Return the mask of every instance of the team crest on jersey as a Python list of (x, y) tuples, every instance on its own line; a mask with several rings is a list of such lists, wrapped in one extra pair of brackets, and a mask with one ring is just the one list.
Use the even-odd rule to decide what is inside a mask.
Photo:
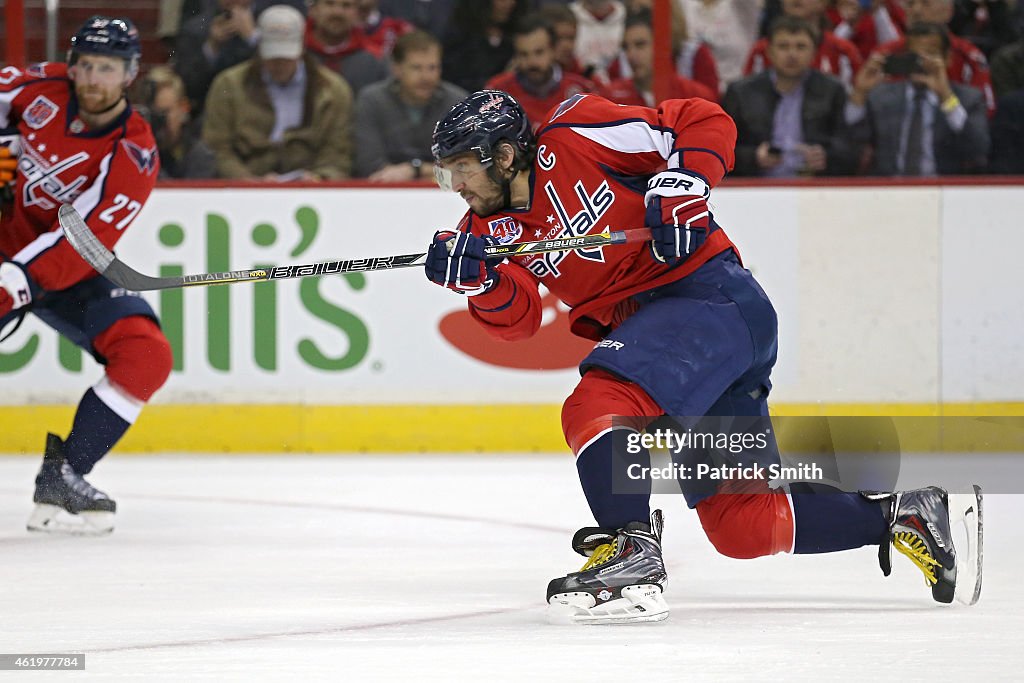
[(490, 234), (495, 237), (499, 244), (507, 244), (515, 242), (522, 234), (523, 230), (522, 224), (511, 217), (504, 217), (489, 222), (488, 227)]
[[(549, 180), (545, 185), (544, 189), (554, 211), (548, 223), (554, 222), (558, 232), (550, 231), (543, 239), (581, 237), (590, 233), (593, 228), (600, 227), (604, 216), (614, 203), (616, 198), (607, 181), (603, 181), (593, 192), (588, 191), (582, 181), (577, 181), (573, 187), (581, 209), (571, 215), (567, 204), (559, 194), (554, 184)], [(524, 265), (539, 278), (550, 276), (556, 278), (561, 276), (560, 264), (571, 254), (580, 259), (604, 263), (603, 246), (571, 251), (539, 254)]]
[(38, 95), (26, 109), (22, 116), (22, 120), (30, 127), (34, 129), (40, 129), (52, 120), (58, 110), (58, 106), (43, 95)]
[(127, 152), (129, 157), (141, 173), (152, 174), (156, 166), (157, 152), (156, 147), (145, 148), (141, 147), (126, 139), (122, 139), (122, 144)]

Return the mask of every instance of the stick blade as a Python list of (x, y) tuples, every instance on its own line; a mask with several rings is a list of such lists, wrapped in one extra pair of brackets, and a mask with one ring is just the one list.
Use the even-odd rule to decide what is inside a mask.
[(66, 238), (77, 253), (99, 273), (104, 274), (115, 259), (114, 254), (106, 248), (92, 232), (80, 214), (69, 204), (63, 204), (60, 208), (58, 214), (58, 220)]

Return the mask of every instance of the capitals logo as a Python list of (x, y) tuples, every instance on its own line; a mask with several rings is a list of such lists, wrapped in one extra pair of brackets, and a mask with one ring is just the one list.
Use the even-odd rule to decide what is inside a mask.
[(27, 107), (22, 116), (23, 121), (30, 127), (34, 129), (40, 129), (52, 120), (58, 110), (58, 106), (54, 103), (44, 96), (40, 95), (33, 100), (31, 104)]
[(495, 237), (499, 244), (509, 244), (514, 242), (522, 235), (523, 229), (522, 224), (511, 217), (504, 217), (489, 222), (488, 227), (490, 234)]
[(141, 173), (152, 174), (156, 167), (158, 155), (156, 147), (144, 148), (126, 139), (122, 139), (122, 145), (127, 152), (129, 157)]

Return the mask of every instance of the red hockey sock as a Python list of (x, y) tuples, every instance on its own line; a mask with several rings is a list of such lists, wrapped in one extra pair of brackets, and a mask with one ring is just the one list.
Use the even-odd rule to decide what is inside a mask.
[(786, 493), (771, 491), (765, 488), (754, 493), (749, 486), (745, 488), (738, 487), (732, 492), (722, 492), (701, 501), (696, 508), (702, 525), (708, 538), (721, 554), (738, 559), (746, 559), (793, 551), (795, 532), (794, 515), (791, 501)]
[(171, 371), (173, 359), (169, 343), (156, 323), (147, 317), (131, 316), (119, 320), (95, 338), (93, 344), (98, 353), (106, 359), (106, 376), (119, 389), (138, 401), (145, 402), (163, 385)]

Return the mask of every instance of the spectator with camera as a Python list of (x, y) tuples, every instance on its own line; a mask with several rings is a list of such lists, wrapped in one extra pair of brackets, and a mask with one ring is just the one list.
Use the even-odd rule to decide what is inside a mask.
[[(869, 170), (872, 175), (917, 177), (977, 172), (985, 169), (989, 146), (989, 132), (984, 97), (978, 88), (950, 82), (947, 71), (951, 53), (949, 34), (945, 26), (933, 23), (915, 23), (907, 29), (904, 52), (891, 55), (873, 54), (857, 76), (846, 112), (846, 121), (853, 129), (855, 139), (868, 145), (873, 154)], [(901, 80), (886, 80), (886, 76), (907, 77)]]
[(208, 91), (213, 80), (219, 73), (252, 57), (255, 53), (258, 35), (252, 0), (217, 0), (216, 5), (207, 11), (184, 22), (176, 42), (176, 69), (183, 81), (194, 112), (198, 114), (202, 111)]
[[(971, 86), (981, 91), (985, 100), (988, 116), (995, 112), (995, 100), (987, 61), (983, 53), (970, 41), (955, 34), (948, 29), (954, 10), (953, 0), (905, 0), (904, 7), (908, 24), (921, 23), (939, 24), (945, 29), (949, 46), (948, 55), (946, 61), (947, 77), (950, 82)], [(902, 38), (895, 41), (883, 44), (878, 50), (884, 54), (893, 54), (906, 50), (906, 40)]]
[(157, 145), (161, 162), (159, 178), (192, 179), (210, 178), (215, 176), (215, 165), (213, 153), (201, 140), (201, 118), (192, 116), (192, 109), (182, 79), (168, 66), (156, 66), (148, 72), (143, 82), (145, 111), (150, 122)]
[(782, 14), (769, 27), (767, 50), (772, 66), (766, 70), (735, 82), (727, 88), (722, 107), (735, 121), (737, 128), (736, 159), (734, 172), (738, 175), (773, 177), (793, 177), (799, 175), (841, 175), (851, 173), (855, 167), (856, 153), (847, 140), (844, 118), (846, 95), (844, 86), (836, 79), (813, 68), (819, 35), (807, 21)]

